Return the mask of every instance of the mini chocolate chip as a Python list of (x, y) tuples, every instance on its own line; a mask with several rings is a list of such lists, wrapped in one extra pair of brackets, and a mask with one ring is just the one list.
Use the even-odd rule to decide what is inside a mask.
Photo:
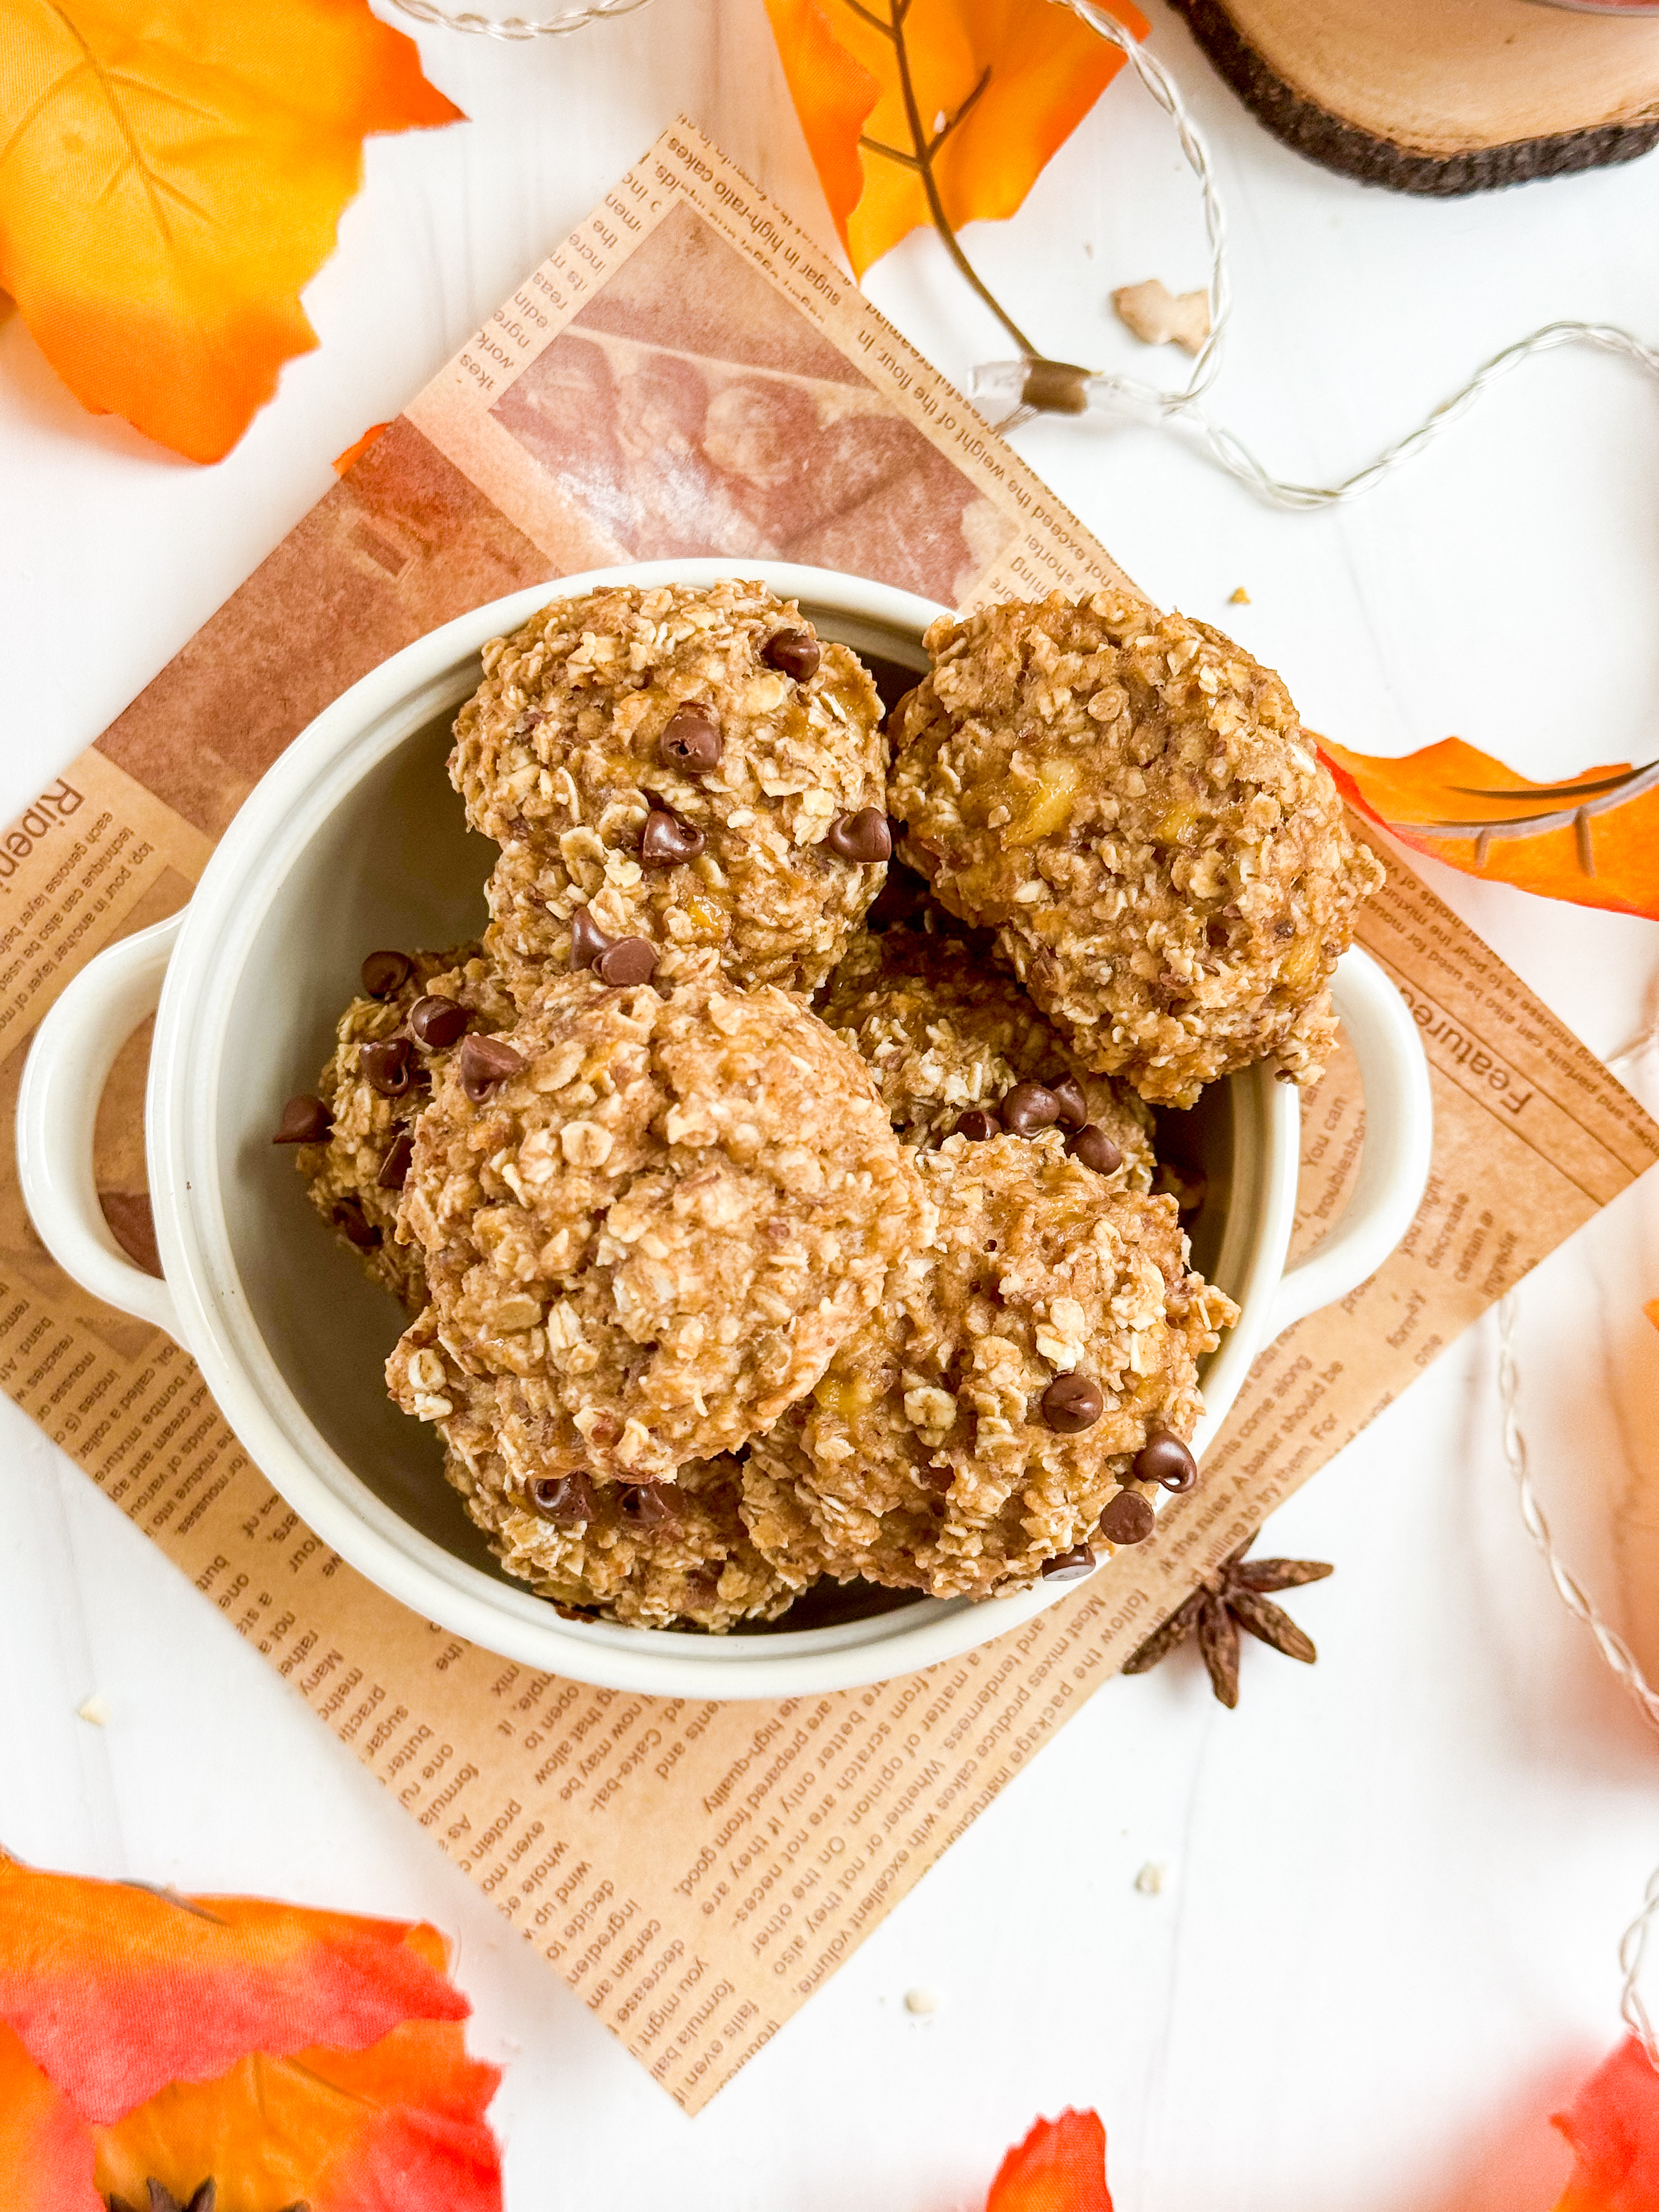
[(584, 904), (574, 909), (572, 918), (571, 961), (573, 970), (592, 967), (615, 942), (596, 923), (587, 905)]
[(684, 820), (659, 793), (647, 790), (642, 792), (649, 808), (641, 844), (641, 862), (646, 867), (666, 868), (690, 861), (703, 850), (706, 840), (702, 830)]
[(1219, 920), (1211, 920), (1206, 926), (1206, 941), (1212, 949), (1219, 950), (1224, 948), (1230, 943), (1231, 933), (1226, 922)]
[(388, 1097), (400, 1097), (410, 1090), (416, 1071), (409, 1040), (398, 1036), (366, 1042), (359, 1050), (359, 1068), (376, 1091)]
[(839, 817), (827, 830), (824, 841), (829, 848), (840, 857), (863, 866), (889, 860), (892, 851), (892, 835), (887, 816), (878, 808), (869, 807)]
[(475, 1103), (481, 1103), (499, 1084), (521, 1071), (526, 1063), (522, 1054), (499, 1037), (469, 1033), (462, 1043), (459, 1057), (460, 1080), (466, 1097)]
[(762, 651), (761, 659), (767, 665), (797, 681), (805, 681), (814, 674), (821, 663), (822, 653), (818, 641), (808, 631), (788, 628), (774, 634)]
[(1091, 1571), (1096, 1565), (1095, 1555), (1090, 1544), (1085, 1541), (1048, 1560), (1042, 1568), (1042, 1578), (1062, 1582), (1078, 1579)]
[(1199, 1477), (1196, 1462), (1186, 1444), (1170, 1431), (1155, 1428), (1134, 1459), (1132, 1470), (1135, 1480), (1150, 1483), (1156, 1482), (1171, 1492), (1188, 1492), (1195, 1486)]
[(718, 722), (710, 709), (698, 704), (685, 704), (676, 709), (659, 737), (659, 756), (665, 764), (675, 767), (688, 774), (701, 774), (717, 766), (723, 754), (723, 740)]
[(1121, 1490), (1108, 1502), (1097, 1527), (1099, 1536), (1118, 1547), (1131, 1546), (1143, 1541), (1152, 1532), (1156, 1516), (1151, 1503), (1133, 1490)]
[(963, 1113), (955, 1125), (954, 1133), (959, 1134), (974, 1143), (986, 1141), (1000, 1133), (1000, 1126), (995, 1113), (981, 1108), (971, 1108)]
[(1000, 1109), (1004, 1123), (1012, 1133), (1027, 1137), (1054, 1124), (1060, 1115), (1060, 1103), (1052, 1091), (1040, 1083), (1024, 1081), (1014, 1085), (1002, 1101)]
[(406, 1128), (398, 1133), (376, 1178), (378, 1188), (391, 1191), (401, 1190), (404, 1186), (411, 1163), (414, 1141), (412, 1133)]
[(283, 1108), (278, 1127), (271, 1139), (273, 1144), (281, 1145), (319, 1142), (326, 1139), (333, 1121), (330, 1110), (319, 1097), (307, 1094), (290, 1098)]
[(332, 1219), (353, 1245), (362, 1250), (379, 1247), (382, 1241), (381, 1230), (368, 1222), (362, 1204), (356, 1198), (347, 1197), (339, 1200), (333, 1208)]
[(530, 1486), (530, 1499), (537, 1513), (559, 1524), (592, 1523), (596, 1511), (591, 1487), (585, 1474), (579, 1471), (562, 1478), (545, 1477), (534, 1480)]
[(603, 984), (615, 988), (635, 987), (650, 982), (658, 965), (658, 953), (648, 939), (640, 936), (629, 936), (614, 941), (593, 961), (594, 971)]
[(1086, 1122), (1066, 1139), (1066, 1152), (1086, 1166), (1103, 1175), (1114, 1174), (1122, 1164), (1121, 1151), (1097, 1124)]
[(647, 1483), (627, 1487), (623, 1492), (619, 1501), (623, 1513), (639, 1526), (648, 1528), (661, 1528), (677, 1524), (678, 1518), (674, 1504), (661, 1484)]
[(1058, 1376), (1043, 1392), (1040, 1403), (1042, 1418), (1048, 1428), (1061, 1434), (1082, 1433), (1098, 1421), (1104, 1409), (1104, 1398), (1099, 1385), (1091, 1377), (1077, 1371)]
[(1086, 1098), (1080, 1083), (1075, 1076), (1066, 1074), (1057, 1079), (1048, 1079), (1045, 1085), (1057, 1103), (1057, 1120), (1062, 1127), (1075, 1131), (1087, 1124), (1089, 1119)]
[(428, 994), (416, 1000), (407, 1018), (407, 1028), (418, 1043), (432, 1052), (448, 1049), (466, 1032), (471, 1018), (469, 1010), (459, 1002), (441, 994)]
[(393, 950), (380, 950), (370, 953), (362, 963), (361, 974), (363, 988), (369, 996), (382, 1000), (392, 999), (401, 989), (413, 972), (413, 962), (407, 954)]

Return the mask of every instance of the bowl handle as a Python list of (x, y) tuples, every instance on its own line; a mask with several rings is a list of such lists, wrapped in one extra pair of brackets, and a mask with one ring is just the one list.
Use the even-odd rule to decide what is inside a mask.
[(1404, 1000), (1382, 967), (1356, 947), (1340, 957), (1332, 980), (1333, 998), (1345, 1032), (1358, 1058), (1364, 1099), (1365, 1125), (1359, 1172), (1346, 1207), (1331, 1231), (1313, 1250), (1285, 1271), (1271, 1308), (1264, 1342), (1318, 1309), (1342, 1298), (1369, 1277), (1400, 1242), (1417, 1212), (1427, 1180), (1432, 1152), (1432, 1106), (1428, 1070), (1417, 1028)]
[(110, 1070), (126, 1040), (156, 1006), (183, 916), (179, 914), (113, 944), (93, 959), (67, 986), (39, 1027), (25, 1066), (16, 1113), (17, 1158), (21, 1190), (29, 1216), (52, 1256), (80, 1285), (106, 1303), (182, 1340), (177, 1311), (168, 1285), (138, 1267), (118, 1246), (102, 1213), (94, 1174), (94, 1138), (98, 1108)]

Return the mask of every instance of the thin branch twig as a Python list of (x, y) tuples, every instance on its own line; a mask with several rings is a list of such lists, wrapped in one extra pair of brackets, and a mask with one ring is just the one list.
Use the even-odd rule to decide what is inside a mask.
[(1044, 358), (975, 272), (964, 253), (944, 205), (933, 166), (933, 156), (977, 102), (988, 85), (991, 71), (988, 64), (972, 91), (932, 137), (925, 131), (915, 86), (904, 26), (911, 0), (890, 0), (889, 19), (884, 22), (859, 0), (843, 0), (843, 4), (890, 40), (896, 52), (901, 96), (914, 149), (908, 153), (865, 136), (858, 143), (866, 150), (912, 170), (921, 179), (931, 220), (959, 273), (1004, 328), (1027, 361), (1038, 362)]

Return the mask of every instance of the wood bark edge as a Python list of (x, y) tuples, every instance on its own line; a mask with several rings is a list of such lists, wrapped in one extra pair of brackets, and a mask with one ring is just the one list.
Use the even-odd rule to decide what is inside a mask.
[(1292, 150), (1327, 168), (1359, 182), (1423, 196), (1456, 197), (1638, 159), (1659, 143), (1659, 112), (1632, 121), (1589, 125), (1579, 130), (1480, 147), (1443, 156), (1416, 153), (1361, 128), (1307, 99), (1287, 83), (1247, 40), (1218, 0), (1171, 0), (1212, 66), (1264, 127)]

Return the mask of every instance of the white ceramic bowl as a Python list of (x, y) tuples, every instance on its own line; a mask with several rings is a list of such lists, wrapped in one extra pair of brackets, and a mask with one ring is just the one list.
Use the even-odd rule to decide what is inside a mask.
[[(453, 712), (480, 680), (480, 648), (551, 599), (615, 581), (710, 583), (732, 564), (688, 561), (602, 571), (528, 589), (471, 612), (411, 645), (354, 686), (295, 741), (242, 805), (183, 915), (105, 950), (69, 987), (41, 1026), (28, 1060), (17, 1114), (20, 1170), (29, 1213), (54, 1257), (88, 1290), (169, 1332), (197, 1360), (221, 1409), (258, 1466), (310, 1527), (356, 1569), (428, 1620), (528, 1665), (621, 1689), (701, 1698), (770, 1698), (844, 1688), (944, 1661), (1027, 1620), (1077, 1585), (1054, 1585), (981, 1604), (871, 1594), (820, 1607), (820, 1620), (720, 1638), (567, 1620), (498, 1569), (441, 1476), (437, 1439), (385, 1399), (380, 1369), (401, 1324), (398, 1310), (324, 1231), (270, 1131), (282, 1100), (313, 1083), (365, 951), (378, 945), (447, 945), (479, 931), (493, 848), (468, 830), (443, 769)], [(1380, 969), (1356, 951), (1340, 963), (1335, 997), (1366, 1085), (1368, 1137), (1349, 1209), (1314, 1255), (1285, 1271), (1299, 1163), (1298, 1097), (1260, 1066), (1212, 1087), (1185, 1125), (1211, 1194), (1193, 1231), (1196, 1262), (1237, 1299), (1243, 1315), (1206, 1370), (1199, 1450), (1227, 1413), (1256, 1352), (1284, 1327), (1363, 1281), (1398, 1240), (1419, 1204), (1431, 1150), (1428, 1080), (1415, 1026)], [(115, 1244), (99, 1208), (91, 1166), (95, 1108), (115, 1053), (159, 1000), (145, 1116), (149, 1180), (164, 1282), (139, 1272)], [(941, 609), (885, 586), (810, 568), (751, 562), (743, 569), (799, 605), (818, 629), (902, 671), (925, 668), (921, 632)]]

